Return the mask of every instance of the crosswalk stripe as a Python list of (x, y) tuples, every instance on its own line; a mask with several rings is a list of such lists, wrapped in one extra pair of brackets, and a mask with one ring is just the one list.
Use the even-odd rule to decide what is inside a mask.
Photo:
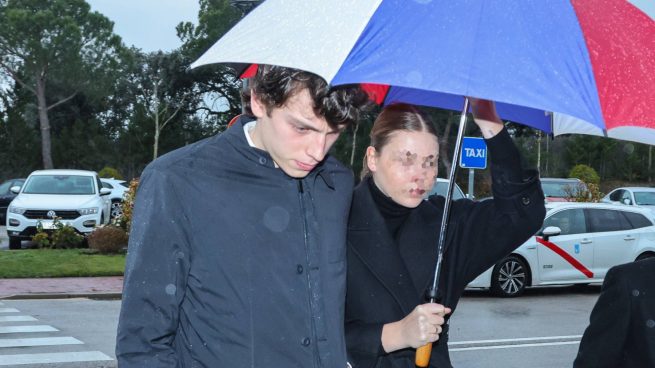
[(72, 337), (48, 337), (44, 338), (27, 338), (5, 339), (0, 339), (0, 348), (13, 347), (45, 346), (62, 345), (75, 345), (84, 344), (83, 342)]
[(33, 317), (29, 316), (0, 316), (0, 322), (20, 322), (33, 321), (37, 321), (37, 319)]
[(14, 308), (0, 308), (0, 313), (15, 313), (20, 311)]
[(54, 353), (27, 354), (7, 355), (0, 355), (0, 366), (11, 366), (29, 364), (37, 364), (60, 363), (77, 362), (102, 361), (114, 360), (100, 351), (89, 351), (87, 352), (76, 352)]
[(12, 326), (0, 327), (0, 334), (5, 333), (21, 333), (42, 332), (47, 332), (60, 331), (52, 326), (46, 325), (27, 325), (25, 326)]

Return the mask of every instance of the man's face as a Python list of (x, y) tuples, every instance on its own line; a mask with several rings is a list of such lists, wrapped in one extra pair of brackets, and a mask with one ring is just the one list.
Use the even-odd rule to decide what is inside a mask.
[(258, 121), (251, 135), (252, 140), (256, 146), (268, 152), (279, 167), (288, 175), (295, 178), (302, 178), (308, 175), (316, 165), (322, 161), (330, 148), (338, 138), (340, 130), (331, 128), (325, 118), (315, 114), (312, 100), (307, 89), (303, 89), (289, 98), (284, 106), (277, 108), (273, 108), (268, 115), (265, 107), (253, 92), (251, 99), (251, 108)]

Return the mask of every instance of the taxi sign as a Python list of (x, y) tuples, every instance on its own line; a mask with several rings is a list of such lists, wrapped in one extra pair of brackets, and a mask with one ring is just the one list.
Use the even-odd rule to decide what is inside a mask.
[(474, 169), (485, 169), (487, 165), (487, 149), (486, 144), (483, 138), (473, 137), (463, 137), (459, 166), (463, 168)]

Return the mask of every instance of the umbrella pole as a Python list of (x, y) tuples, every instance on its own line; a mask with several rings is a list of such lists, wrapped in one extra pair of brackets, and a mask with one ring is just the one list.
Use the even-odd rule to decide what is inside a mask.
[[(439, 232), (439, 236), (437, 250), (437, 255), (433, 281), (431, 286), (427, 293), (430, 303), (436, 302), (438, 295), (438, 288), (446, 234), (450, 211), (450, 207), (452, 200), (452, 194), (454, 187), (454, 183), (456, 175), (456, 170), (461, 152), (461, 147), (466, 125), (466, 119), (469, 106), (469, 98), (465, 96), (462, 112), (460, 119), (457, 137), (450, 172), (449, 180), (446, 193), (442, 220)], [(432, 346), (432, 342), (417, 349), (415, 360), (415, 364), (419, 367), (427, 367), (429, 363)]]

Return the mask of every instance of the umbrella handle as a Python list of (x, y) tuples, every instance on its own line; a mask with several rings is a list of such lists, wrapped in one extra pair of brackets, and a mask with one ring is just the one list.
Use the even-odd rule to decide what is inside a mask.
[(428, 367), (431, 354), (432, 346), (432, 342), (427, 344), (420, 347), (416, 350), (415, 361), (416, 366), (421, 367)]

